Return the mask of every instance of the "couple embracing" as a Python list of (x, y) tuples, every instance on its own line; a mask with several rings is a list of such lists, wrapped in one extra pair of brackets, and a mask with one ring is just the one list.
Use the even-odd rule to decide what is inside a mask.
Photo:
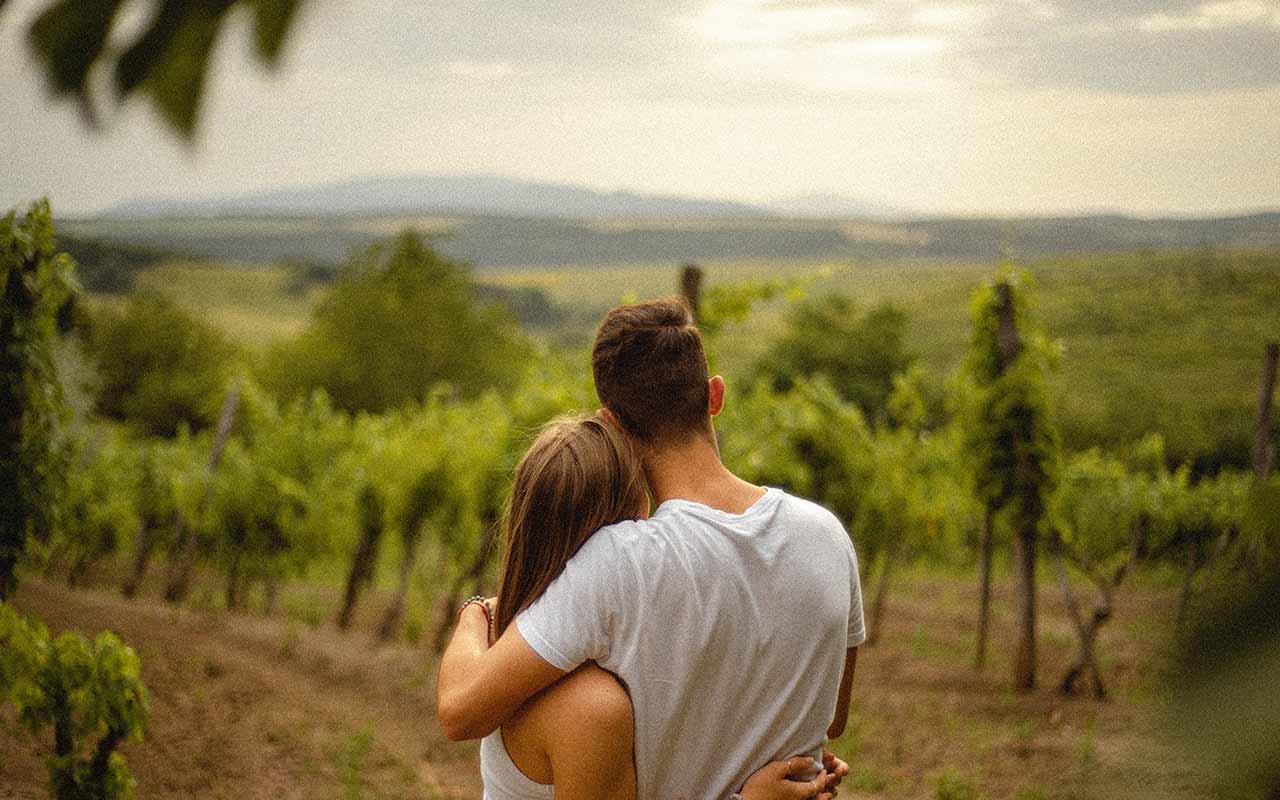
[(822, 507), (774, 488), (757, 487), (733, 475), (720, 461), (712, 420), (724, 406), (725, 382), (710, 375), (698, 328), (683, 300), (673, 299), (621, 306), (604, 317), (593, 346), (593, 375), (602, 410), (593, 417), (552, 422), (536, 439), (515, 470), (497, 603), (476, 598), (465, 604), (439, 670), (437, 715), (451, 740), (479, 738), (486, 800), (729, 800), (796, 800), (833, 797), (848, 767), (823, 748), (845, 728), (857, 650), (865, 637), (856, 555), (840, 521)]

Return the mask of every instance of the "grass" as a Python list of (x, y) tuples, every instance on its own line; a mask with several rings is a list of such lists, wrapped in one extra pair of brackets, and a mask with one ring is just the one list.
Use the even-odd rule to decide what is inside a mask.
[(948, 769), (936, 777), (934, 781), (935, 795), (936, 800), (988, 800), (987, 796), (980, 791), (973, 781), (962, 777), (952, 770)]
[[(290, 609), (337, 601), (330, 587), (300, 581), (282, 589), (279, 614), (229, 613), (219, 607), (174, 609), (158, 601), (159, 585), (145, 585), (140, 600), (123, 601), (116, 590), (126, 562), (95, 572), (99, 587), (76, 591), (33, 578), (23, 584), (15, 600), (18, 609), (41, 616), (56, 630), (72, 628), (91, 633), (110, 626), (141, 653), (155, 712), (148, 737), (125, 750), (139, 782), (139, 796), (162, 798), (191, 796), (386, 797), (477, 797), (479, 789), (474, 747), (448, 744), (434, 723), (434, 659), (422, 643), (375, 644), (374, 631), (387, 599), (379, 589), (363, 602), (350, 632), (338, 633), (327, 607), (321, 624), (313, 629)], [(1009, 688), (1014, 630), (1011, 578), (1002, 567), (997, 573), (990, 662), (981, 674), (969, 664), (973, 639), (973, 575), (922, 564), (904, 570), (883, 622), (881, 640), (860, 655), (850, 724), (832, 748), (853, 766), (847, 793), (919, 800), (1034, 800), (1051, 786), (1054, 800), (1121, 796), (1144, 800), (1184, 800), (1205, 796), (1204, 775), (1160, 733), (1159, 685), (1178, 590), (1156, 575), (1140, 572), (1116, 599), (1114, 620), (1101, 643), (1114, 696), (1105, 703), (1061, 697), (1053, 689), (1075, 651), (1057, 635), (1070, 627), (1060, 598), (1046, 581), (1041, 596), (1040, 690), (1021, 694)], [(0, 736), (0, 785), (14, 786), (20, 796), (43, 785), (44, 767), (30, 742)], [(219, 585), (218, 575), (201, 575), (195, 597)], [(920, 630), (928, 630), (929, 647), (919, 646)]]
[(883, 774), (876, 770), (861, 766), (856, 768), (851, 768), (850, 773), (843, 781), (841, 788), (863, 793), (876, 794), (884, 792), (889, 787), (889, 781)]
[[(318, 292), (313, 289), (309, 293), (295, 294), (289, 291), (289, 273), (284, 267), (176, 261), (138, 273), (135, 284), (136, 290), (157, 292), (168, 295), (189, 311), (217, 326), (233, 340), (252, 349), (295, 335), (303, 329)], [(120, 298), (102, 296), (94, 301), (106, 305), (119, 305)]]
[(361, 800), (365, 795), (364, 790), (366, 762), (373, 744), (373, 734), (371, 728), (365, 727), (353, 733), (336, 759), (343, 789), (343, 800)]

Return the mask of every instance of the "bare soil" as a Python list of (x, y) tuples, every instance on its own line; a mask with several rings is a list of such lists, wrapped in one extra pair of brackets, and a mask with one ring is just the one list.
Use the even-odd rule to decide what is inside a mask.
[[(475, 798), (481, 796), (475, 746), (448, 743), (436, 726), (434, 707), (435, 660), (423, 646), (381, 645), (364, 630), (341, 634), (328, 621), (314, 629), (283, 618), (173, 608), (151, 598), (128, 601), (109, 589), (69, 590), (54, 582), (30, 579), (19, 590), (14, 605), (43, 619), (53, 630), (114, 630), (139, 651), (152, 701), (151, 725), (145, 741), (124, 747), (142, 798)], [(834, 746), (855, 768), (842, 797), (1041, 799), (1128, 798), (1196, 798), (1208, 795), (1203, 777), (1160, 733), (1162, 672), (1176, 593), (1149, 580), (1119, 595), (1115, 621), (1102, 633), (1101, 652), (1111, 694), (1107, 701), (1064, 697), (1055, 690), (1074, 653), (1075, 639), (1052, 584), (1043, 583), (1039, 690), (1024, 695), (1010, 689), (1011, 597), (997, 585), (990, 660), (983, 673), (972, 669), (975, 590), (969, 579), (919, 571), (905, 576), (889, 602), (879, 642), (860, 654), (850, 729)], [(0, 715), (0, 798), (47, 798), (43, 761), (51, 743), (17, 730), (11, 718)]]

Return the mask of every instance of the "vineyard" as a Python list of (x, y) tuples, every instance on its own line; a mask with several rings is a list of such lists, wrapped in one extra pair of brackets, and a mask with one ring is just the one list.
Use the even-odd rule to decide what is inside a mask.
[[(137, 275), (141, 291), (128, 295), (76, 294), (75, 265), (59, 250), (46, 207), (0, 226), (5, 362), (0, 593), (28, 617), (0, 606), (1, 783), (19, 796), (98, 797), (187, 795), (215, 774), (263, 771), (274, 784), (222, 777), (209, 796), (475, 796), (471, 750), (446, 747), (430, 719), (431, 672), (461, 598), (493, 587), (498, 527), (513, 466), (538, 426), (558, 415), (595, 407), (584, 345), (596, 312), (626, 295), (651, 296), (677, 284), (675, 267), (572, 275), (581, 291), (544, 272), (472, 273), (411, 232), (354, 254), (334, 278), (289, 297), (268, 272), (247, 270), (241, 302), (216, 295), (235, 275), (169, 264)], [(835, 747), (853, 763), (856, 797), (1113, 797), (1143, 779), (1142, 797), (1196, 797), (1212, 779), (1207, 771), (1179, 767), (1174, 745), (1156, 733), (1179, 652), (1235, 588), (1263, 582), (1275, 570), (1280, 497), (1271, 414), (1280, 257), (1251, 253), (1149, 255), (1159, 293), (1147, 306), (1123, 308), (1111, 282), (1133, 274), (1115, 259), (1012, 266), (899, 265), (893, 274), (910, 290), (916, 268), (935, 286), (897, 304), (887, 268), (713, 267), (705, 290), (686, 282), (715, 366), (728, 375), (733, 395), (717, 425), (724, 462), (745, 479), (814, 498), (844, 520), (858, 550), (873, 640), (858, 671), (852, 729)], [(536, 290), (563, 313), (553, 329), (522, 326), (509, 306), (482, 297), (483, 284)], [(232, 733), (196, 730), (198, 718), (226, 713), (209, 725), (243, 726), (281, 758), (271, 770)], [(1229, 330), (1226, 369), (1196, 336), (1219, 321)], [(179, 275), (221, 281), (202, 292), (148, 291)], [(1139, 409), (1121, 390), (1144, 385), (1162, 400)], [(34, 618), (61, 629), (120, 634), (51, 637)], [(1123, 340), (1136, 371), (1107, 365)], [(329, 694), (310, 722), (298, 709)], [(278, 692), (303, 704), (290, 712), (271, 698)], [(1246, 793), (1268, 778), (1237, 774)], [(199, 297), (221, 311), (201, 317)], [(226, 676), (242, 676), (244, 698)]]

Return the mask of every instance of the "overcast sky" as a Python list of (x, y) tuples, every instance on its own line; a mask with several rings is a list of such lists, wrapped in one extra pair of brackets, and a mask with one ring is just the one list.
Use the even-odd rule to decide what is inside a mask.
[(8, 207), (47, 193), (61, 213), (86, 213), (141, 194), (208, 195), (366, 175), (418, 172), (486, 172), (524, 178), (762, 202), (796, 195), (836, 194), (929, 213), (1032, 213), (1116, 209), (1146, 214), (1213, 212), (1280, 206), (1280, 0), (975, 0), (971, 2), (799, 0), (473, 0), (447, 3), (418, 0), (308, 0), (279, 73), (265, 73), (250, 53), (247, 20), (239, 19), (222, 34), (197, 143), (182, 144), (139, 101), (110, 116), (106, 132), (86, 131), (74, 107), (49, 100), (24, 44), (27, 22), (49, 0), (9, 0), (0, 14), (0, 201)]

